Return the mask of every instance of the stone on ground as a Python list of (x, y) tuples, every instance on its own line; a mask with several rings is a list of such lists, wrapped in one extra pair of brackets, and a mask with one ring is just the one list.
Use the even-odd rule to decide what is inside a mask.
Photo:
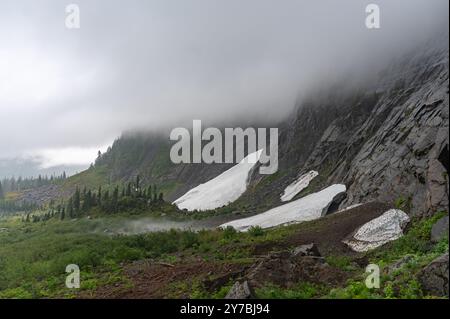
[(410, 219), (406, 213), (397, 209), (391, 209), (380, 216), (368, 222), (359, 228), (349, 239), (345, 239), (343, 242), (356, 252), (365, 252), (374, 249), (399, 238), (403, 235), (403, 230)]
[(250, 286), (247, 281), (241, 282), (237, 281), (232, 287), (225, 297), (225, 299), (250, 299), (254, 297), (254, 294)]
[(422, 270), (419, 275), (419, 280), (425, 293), (435, 296), (449, 296), (449, 288), (448, 284), (449, 278), (449, 256), (447, 251), (447, 253), (435, 259)]

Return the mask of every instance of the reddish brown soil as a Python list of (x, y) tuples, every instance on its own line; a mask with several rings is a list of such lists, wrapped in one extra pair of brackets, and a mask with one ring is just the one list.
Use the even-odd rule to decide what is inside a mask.
[[(240, 264), (209, 262), (198, 260), (190, 260), (182, 263), (169, 264), (165, 264), (148, 261), (141, 261), (125, 266), (124, 273), (126, 277), (130, 279), (132, 285), (120, 284), (112, 286), (107, 286), (99, 288), (93, 295), (82, 295), (81, 298), (121, 298), (125, 299), (130, 298), (136, 299), (149, 298), (162, 298), (173, 297), (186, 298), (190, 297), (182, 294), (171, 288), (171, 285), (181, 282), (192, 284), (196, 279), (200, 279), (204, 281), (205, 286), (209, 287), (214, 291), (217, 287), (213, 287), (218, 280), (226, 284), (235, 275), (239, 275), (246, 267)], [(208, 284), (208, 276), (216, 278)]]
[(254, 252), (257, 256), (278, 248), (281, 249), (298, 246), (304, 244), (315, 243), (318, 247), (321, 254), (325, 256), (330, 255), (358, 255), (341, 242), (342, 240), (351, 234), (362, 225), (379, 216), (392, 207), (389, 205), (375, 202), (362, 205), (337, 214), (332, 214), (320, 219), (305, 223), (299, 224), (296, 229), (295, 234), (278, 243), (267, 243), (256, 246)]

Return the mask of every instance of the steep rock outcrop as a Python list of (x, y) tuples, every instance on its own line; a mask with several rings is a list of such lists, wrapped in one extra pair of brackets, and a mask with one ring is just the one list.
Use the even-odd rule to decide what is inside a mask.
[(344, 176), (335, 177), (344, 179), (348, 186), (348, 197), (346, 204), (358, 202), (362, 200), (375, 199), (393, 202), (400, 197), (408, 198), (411, 202), (411, 213), (419, 213), (430, 214), (439, 210), (448, 210), (448, 176), (445, 168), (439, 160), (440, 155), (444, 148), (448, 146), (448, 58), (443, 57), (437, 63), (430, 67), (425, 66), (409, 79), (403, 90), (408, 97), (392, 105), (392, 100), (380, 100), (373, 113), (383, 112), (386, 108), (390, 109), (390, 113), (375, 135), (367, 141), (349, 165), (350, 169)]
[(441, 218), (432, 226), (431, 233), (431, 239), (433, 242), (437, 242), (443, 238), (448, 237), (449, 233), (449, 217), (448, 215)]
[[(342, 93), (330, 91), (325, 95), (316, 98), (299, 106), (294, 119), (284, 123), (280, 137), (280, 171), (284, 173), (276, 181), (257, 190), (262, 194), (270, 194), (270, 186), (286, 187), (295, 173), (317, 170), (320, 174), (313, 182), (306, 193), (316, 191), (334, 183), (344, 183), (348, 187), (346, 199), (341, 202), (340, 208), (354, 204), (374, 200), (393, 203), (400, 198), (407, 203), (408, 213), (429, 215), (440, 210), (448, 210), (448, 150), (449, 116), (448, 75), (449, 65), (447, 40), (443, 39), (439, 45), (435, 41), (394, 62), (369, 86), (360, 90), (347, 91)], [(266, 202), (271, 196), (257, 196), (259, 202)]]

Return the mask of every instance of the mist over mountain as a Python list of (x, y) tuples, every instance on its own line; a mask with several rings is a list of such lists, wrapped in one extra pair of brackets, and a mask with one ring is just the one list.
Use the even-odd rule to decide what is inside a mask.
[[(64, 25), (64, 4), (48, 1), (7, 0), (0, 3), (0, 116), (2, 120), (0, 135), (9, 137), (0, 141), (0, 158), (13, 158), (39, 154), (48, 149), (58, 152), (64, 158), (74, 157), (63, 152), (65, 148), (102, 149), (126, 130), (157, 130), (189, 125), (194, 118), (208, 122), (233, 122), (244, 118), (253, 123), (263, 121), (277, 122), (290, 114), (295, 105), (315, 92), (335, 83), (370, 83), (374, 75), (395, 56), (400, 57), (439, 30), (448, 28), (448, 2), (444, 0), (422, 1), (377, 1), (381, 11), (381, 29), (367, 30), (365, 23), (367, 1), (331, 1), (309, 2), (286, 0), (281, 4), (266, 0), (212, 2), (204, 0), (187, 3), (176, 1), (132, 1), (125, 6), (122, 1), (79, 1), (81, 29), (68, 30)], [(89, 157), (83, 161), (89, 163), (95, 160), (96, 152), (80, 152), (80, 156)], [(46, 157), (41, 157), (43, 166), (54, 165)]]
[(73, 175), (82, 171), (88, 168), (88, 165), (64, 165), (54, 166), (46, 168), (41, 167), (41, 162), (37, 160), (18, 158), (14, 159), (2, 159), (0, 162), (0, 179), (4, 178), (17, 177), (36, 177), (40, 175), (43, 176), (58, 176), (64, 173), (64, 172), (69, 176)]

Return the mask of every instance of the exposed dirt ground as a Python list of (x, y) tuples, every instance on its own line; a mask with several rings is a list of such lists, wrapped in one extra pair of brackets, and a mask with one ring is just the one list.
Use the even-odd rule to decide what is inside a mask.
[[(192, 283), (199, 278), (203, 278), (204, 287), (213, 291), (233, 279), (239, 278), (251, 265), (213, 262), (198, 259), (186, 258), (172, 265), (147, 261), (140, 261), (124, 266), (124, 274), (130, 281), (131, 285), (106, 286), (100, 288), (92, 295), (79, 297), (100, 298), (143, 298), (188, 297), (177, 293), (173, 286), (178, 282)], [(273, 251), (285, 250), (303, 244), (316, 243), (322, 256), (335, 255), (345, 255), (352, 256), (357, 263), (360, 255), (352, 251), (342, 243), (343, 239), (351, 234), (363, 224), (379, 216), (392, 206), (381, 203), (368, 203), (358, 207), (313, 221), (299, 224), (294, 234), (279, 242), (259, 244), (253, 247), (253, 256), (261, 256)], [(209, 282), (208, 277), (215, 277)]]
[(325, 256), (330, 255), (349, 255), (354, 256), (358, 255), (341, 242), (345, 238), (351, 234), (362, 225), (379, 216), (392, 207), (388, 204), (372, 202), (336, 214), (332, 214), (316, 220), (299, 224), (294, 235), (289, 237), (284, 241), (277, 243), (269, 243), (256, 246), (254, 253), (257, 255), (264, 254), (277, 248), (282, 249), (289, 247), (293, 247), (305, 244), (314, 243), (317, 245), (321, 254)]
[(176, 289), (173, 285), (182, 281), (188, 284), (193, 284), (194, 280), (199, 277), (206, 278), (211, 275), (218, 279), (209, 282), (205, 279), (205, 284), (213, 291), (220, 287), (219, 281), (225, 284), (232, 278), (241, 274), (247, 267), (242, 264), (238, 264), (207, 262), (200, 260), (189, 260), (184, 263), (168, 264), (145, 261), (136, 262), (126, 266), (124, 272), (126, 277), (130, 279), (132, 285), (128, 286), (123, 284), (117, 285), (100, 287), (93, 295), (81, 295), (80, 298), (113, 298), (126, 299), (130, 298), (137, 299), (160, 298), (174, 297), (183, 298), (189, 298), (181, 293), (177, 293)]

